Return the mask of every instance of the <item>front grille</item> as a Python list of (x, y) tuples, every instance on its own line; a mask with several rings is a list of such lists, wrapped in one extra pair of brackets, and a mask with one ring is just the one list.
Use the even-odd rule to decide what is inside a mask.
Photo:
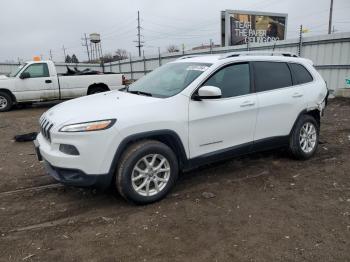
[(50, 143), (51, 141), (51, 132), (50, 132), (54, 125), (46, 118), (44, 116), (40, 121), (40, 131), (43, 137), (46, 138)]

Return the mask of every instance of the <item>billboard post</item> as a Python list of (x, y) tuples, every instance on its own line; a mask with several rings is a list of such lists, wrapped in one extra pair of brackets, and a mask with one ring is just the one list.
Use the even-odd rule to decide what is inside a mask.
[(246, 44), (249, 50), (249, 43), (255, 43), (274, 42), (280, 40), (284, 40), (286, 37), (287, 20), (288, 16), (287, 14), (259, 12), (245, 11), (234, 10), (226, 10), (221, 12), (221, 31), (222, 46), (229, 46)]

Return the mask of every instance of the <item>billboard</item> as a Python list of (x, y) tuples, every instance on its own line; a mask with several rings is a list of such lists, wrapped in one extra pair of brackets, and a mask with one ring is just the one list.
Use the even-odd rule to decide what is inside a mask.
[(289, 16), (286, 14), (258, 12), (231, 10), (221, 11), (221, 16), (222, 46), (226, 46), (239, 45), (249, 43), (255, 43), (272, 42), (286, 39), (287, 17)]

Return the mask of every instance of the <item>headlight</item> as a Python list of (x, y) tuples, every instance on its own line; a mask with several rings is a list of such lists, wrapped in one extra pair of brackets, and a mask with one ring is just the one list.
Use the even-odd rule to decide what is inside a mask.
[(116, 121), (115, 119), (112, 119), (108, 120), (102, 120), (90, 122), (80, 123), (67, 125), (63, 127), (58, 131), (62, 132), (82, 132), (93, 131), (104, 130), (110, 128)]

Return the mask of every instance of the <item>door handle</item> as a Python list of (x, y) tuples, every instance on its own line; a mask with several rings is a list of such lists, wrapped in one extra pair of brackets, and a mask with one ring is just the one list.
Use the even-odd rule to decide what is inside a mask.
[(47, 83), (52, 83), (52, 80), (45, 80), (45, 83), (49, 84)]
[(291, 96), (294, 98), (298, 98), (303, 96), (303, 94), (299, 93), (295, 93)]
[(246, 101), (244, 102), (239, 106), (242, 107), (246, 107), (253, 106), (256, 104), (254, 102), (250, 101)]

